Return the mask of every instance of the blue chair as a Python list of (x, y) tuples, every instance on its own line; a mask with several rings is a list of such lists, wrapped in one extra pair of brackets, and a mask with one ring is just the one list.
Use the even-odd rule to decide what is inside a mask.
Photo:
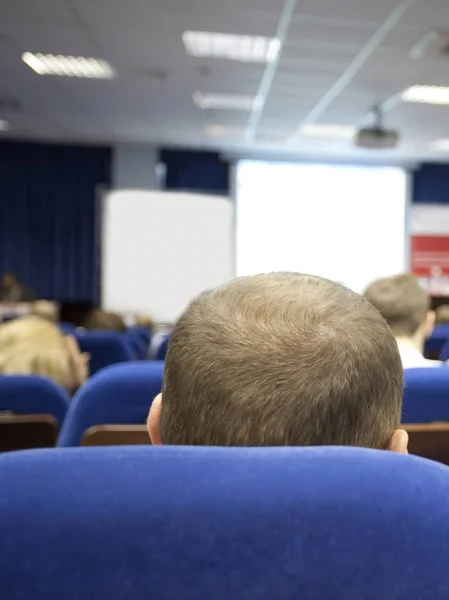
[(78, 392), (72, 401), (58, 440), (58, 446), (76, 446), (80, 444), (84, 432), (92, 426), (106, 424), (141, 424), (145, 423), (152, 400), (161, 391), (164, 365), (158, 362), (147, 361), (113, 366), (105, 369), (89, 380)]
[(441, 361), (445, 362), (449, 360), (449, 341), (447, 342), (446, 342), (441, 351), (439, 358)]
[(53, 415), (61, 425), (68, 409), (70, 399), (66, 391), (50, 380), (44, 377), (31, 375), (25, 376), (2, 375), (0, 378), (0, 411), (10, 411), (16, 414), (48, 414)]
[(64, 335), (75, 335), (77, 330), (77, 326), (71, 323), (65, 322), (61, 322), (58, 324), (61, 331)]
[(94, 599), (121, 600), (275, 600), (446, 600), (449, 596), (449, 468), (426, 460), (395, 453), (348, 448), (249, 448), (118, 447), (23, 452), (0, 455), (0, 581), (4, 600)]
[(91, 331), (83, 333), (77, 333), (76, 336), (81, 351), (90, 353), (91, 357), (90, 366), (90, 374), (92, 375), (106, 367), (114, 364), (136, 360), (128, 339), (126, 338), (125, 334), (112, 332), (103, 332)]
[(406, 424), (415, 423), (427, 423), (437, 421), (449, 421), (449, 367), (442, 366), (437, 368), (406, 369), (404, 372), (405, 383), (403, 407), (402, 412), (402, 422)]
[(164, 335), (156, 351), (155, 360), (161, 361), (165, 360), (168, 348), (170, 337), (169, 335)]
[(135, 358), (139, 360), (146, 359), (148, 358), (148, 351), (149, 345), (140, 333), (133, 328), (129, 328), (126, 332), (126, 336), (128, 340), (135, 355)]
[(425, 343), (424, 354), (427, 358), (434, 359), (438, 359), (444, 346), (449, 340), (449, 325), (437, 325), (434, 329), (431, 336)]
[(138, 326), (130, 326), (127, 331), (130, 333), (138, 335), (146, 345), (148, 349), (150, 344), (152, 336), (149, 328), (148, 327)]

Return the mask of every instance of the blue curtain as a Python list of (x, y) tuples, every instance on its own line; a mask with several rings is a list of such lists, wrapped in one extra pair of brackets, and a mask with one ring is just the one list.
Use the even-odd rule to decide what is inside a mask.
[(413, 202), (423, 204), (445, 204), (449, 203), (449, 165), (443, 164), (423, 164), (413, 175)]
[(211, 193), (222, 195), (229, 195), (230, 186), (230, 168), (229, 163), (223, 160), (218, 153), (213, 152), (174, 150), (162, 150), (159, 155), (160, 161), (166, 166), (165, 185), (165, 190), (180, 190)]
[(111, 178), (111, 150), (106, 148), (97, 148), (7, 142), (0, 144), (0, 273), (13, 272), (23, 284), (34, 289), (38, 297), (68, 301), (91, 301), (96, 299), (98, 271), (96, 232), (96, 189), (99, 184), (109, 185)]

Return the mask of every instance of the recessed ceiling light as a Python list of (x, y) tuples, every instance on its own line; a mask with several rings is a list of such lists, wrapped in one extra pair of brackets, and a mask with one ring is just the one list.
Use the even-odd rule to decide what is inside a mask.
[(435, 151), (448, 152), (449, 152), (449, 139), (439, 139), (441, 140), (437, 140), (432, 144), (431, 149)]
[(201, 109), (215, 109), (236, 110), (251, 111), (255, 104), (256, 100), (253, 96), (220, 94), (195, 92), (193, 96), (194, 103)]
[(314, 124), (305, 126), (301, 131), (303, 136), (311, 137), (332, 138), (352, 138), (355, 134), (355, 128), (349, 126), (345, 126), (329, 124)]
[(417, 85), (405, 90), (402, 95), (402, 99), (404, 102), (419, 103), (442, 105), (449, 105), (449, 87), (421, 85)]
[(197, 57), (219, 58), (244, 62), (251, 62), (260, 63), (271, 62), (275, 60), (279, 54), (281, 43), (278, 38), (271, 38), (259, 36), (241, 35), (196, 31), (185, 31), (182, 36), (186, 51), (190, 55)]
[(37, 73), (41, 75), (50, 75), (98, 79), (111, 79), (115, 77), (115, 73), (111, 65), (102, 59), (46, 54), (34, 54), (26, 51), (22, 56), (22, 60), (32, 69)]
[(4, 120), (0, 120), (0, 131), (8, 131), (10, 128), (10, 123)]

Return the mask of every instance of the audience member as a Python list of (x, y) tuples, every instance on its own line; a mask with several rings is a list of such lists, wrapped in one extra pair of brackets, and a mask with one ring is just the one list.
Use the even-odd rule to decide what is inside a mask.
[(174, 327), (166, 359), (163, 390), (153, 403), (148, 420), (148, 426), (153, 443), (226, 446), (272, 446), (347, 445), (406, 451), (408, 434), (399, 429), (402, 399), (403, 373), (397, 345), (386, 322), (367, 300), (339, 284), (317, 277), (292, 273), (274, 273), (238, 279), (199, 297), (190, 305)]
[(50, 342), (57, 343), (60, 341), (62, 335), (58, 327), (41, 318), (34, 315), (30, 315), (9, 321), (0, 325), (0, 352), (6, 348), (10, 348), (14, 345), (26, 342), (42, 343)]
[(37, 316), (45, 320), (47, 320), (53, 323), (57, 323), (60, 317), (58, 305), (54, 302), (49, 301), (45, 300), (37, 300), (32, 303), (31, 306), (30, 314)]
[(12, 303), (29, 302), (34, 300), (35, 295), (32, 290), (20, 284), (16, 276), (10, 273), (3, 274), (1, 281), (1, 285), (0, 296), (1, 302), (8, 303)]
[(122, 317), (115, 313), (106, 311), (99, 309), (95, 309), (90, 312), (85, 319), (82, 326), (86, 329), (91, 330), (99, 330), (121, 332), (126, 332), (126, 326)]
[(365, 292), (365, 296), (381, 314), (390, 326), (396, 339), (404, 368), (437, 367), (441, 366), (442, 362), (425, 359), (423, 355), (424, 342), (430, 335), (434, 327), (435, 315), (430, 309), (430, 300), (426, 291), (420, 286), (418, 281), (414, 276), (407, 274), (402, 274), (396, 276), (380, 279), (372, 283)]
[(153, 319), (147, 315), (145, 314), (138, 314), (135, 319), (135, 326), (144, 327), (149, 329), (150, 333), (153, 333), (155, 328), (155, 323)]
[(46, 376), (64, 387), (72, 394), (87, 380), (89, 355), (81, 353), (75, 338), (68, 336), (64, 337), (57, 326), (35, 316), (30, 316), (17, 319), (0, 326), (0, 373), (4, 375), (25, 375), (36, 374)]
[(440, 324), (449, 325), (449, 305), (445, 304), (437, 308), (435, 312), (436, 312), (436, 324)]

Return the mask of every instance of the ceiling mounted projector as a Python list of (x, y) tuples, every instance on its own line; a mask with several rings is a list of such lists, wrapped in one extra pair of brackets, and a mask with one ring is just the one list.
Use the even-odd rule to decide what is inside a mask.
[(355, 144), (359, 147), (369, 149), (375, 149), (382, 150), (395, 148), (399, 144), (400, 138), (400, 133), (397, 131), (384, 128), (383, 123), (383, 115), (380, 107), (377, 106), (373, 108), (374, 121), (372, 126), (365, 127), (357, 131), (355, 138)]

